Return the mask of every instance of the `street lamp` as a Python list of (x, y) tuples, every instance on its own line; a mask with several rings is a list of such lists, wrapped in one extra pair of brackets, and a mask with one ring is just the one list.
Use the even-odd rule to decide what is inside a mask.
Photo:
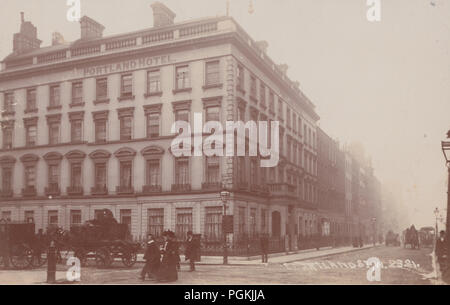
[(439, 209), (436, 207), (434, 211), (435, 216), (436, 220), (435, 227), (435, 238), (437, 241), (438, 237), (438, 223), (439, 213)]
[(227, 242), (227, 234), (225, 224), (227, 220), (227, 216), (226, 212), (227, 208), (227, 202), (230, 197), (230, 192), (226, 191), (222, 191), (220, 194), (221, 199), (223, 203), (223, 218), (222, 225), (223, 243), (224, 241), (223, 248), (223, 264), (226, 265), (228, 264)]
[[(448, 193), (447, 200), (447, 212), (446, 233), (447, 235), (450, 231), (449, 229), (450, 225), (450, 140), (448, 141), (442, 141), (441, 144), (442, 150), (446, 161), (446, 165), (448, 169), (448, 186), (447, 195)], [(450, 139), (450, 129), (447, 133), (447, 138)]]

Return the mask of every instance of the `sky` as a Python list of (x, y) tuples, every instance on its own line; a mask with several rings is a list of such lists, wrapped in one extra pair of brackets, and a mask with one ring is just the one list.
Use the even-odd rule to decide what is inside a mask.
[[(256, 40), (265, 40), (269, 43), (268, 54), (277, 63), (285, 63), (289, 65), (288, 75), (293, 80), (298, 80), (302, 90), (316, 106), (316, 110), (321, 118), (319, 125), (331, 136), (343, 143), (361, 142), (372, 161), (376, 176), (384, 183), (400, 193), (412, 223), (417, 226), (434, 225), (434, 208), (439, 207), (442, 212), (446, 205), (447, 172), (440, 144), (450, 126), (450, 0), (381, 0), (381, 21), (369, 22), (366, 17), (368, 8), (366, 0), (230, 0), (230, 14)], [(0, 0), (0, 59), (12, 52), (12, 36), (20, 27), (20, 11), (25, 11), (25, 19), (37, 26), (38, 36), (43, 42), (42, 46), (51, 45), (51, 33), (58, 30), (68, 42), (78, 39), (80, 34), (79, 24), (66, 19), (67, 9), (66, 0)], [(117, 34), (151, 27), (153, 20), (150, 5), (153, 0), (81, 0), (81, 15), (88, 15), (106, 26), (104, 35)], [(177, 14), (176, 22), (208, 16), (224, 15), (226, 11), (226, 0), (161, 0)], [(253, 4), (253, 13), (249, 12), (249, 2)]]

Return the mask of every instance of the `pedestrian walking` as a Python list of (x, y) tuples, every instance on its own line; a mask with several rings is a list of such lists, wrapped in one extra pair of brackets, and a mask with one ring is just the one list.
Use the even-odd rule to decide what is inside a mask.
[(440, 231), (440, 235), (438, 239), (436, 241), (435, 250), (435, 254), (437, 258), (441, 272), (445, 272), (443, 271), (446, 270), (447, 260), (447, 248), (446, 235), (445, 231)]
[(141, 272), (140, 278), (144, 281), (147, 274), (150, 279), (155, 279), (160, 265), (161, 254), (152, 234), (149, 234), (148, 237), (146, 251), (144, 255), (144, 259), (146, 262)]
[(260, 239), (262, 255), (262, 263), (268, 263), (268, 254), (269, 240), (267, 234), (262, 234), (262, 235)]
[(172, 282), (178, 280), (177, 266), (179, 258), (178, 253), (177, 254), (178, 248), (177, 243), (175, 240), (175, 235), (171, 230), (164, 232), (163, 236), (164, 238), (164, 243), (161, 251), (163, 256), (162, 258), (161, 265), (158, 272), (158, 281), (165, 282)]
[(198, 248), (195, 240), (194, 239), (192, 231), (188, 231), (187, 234), (187, 238), (185, 246), (185, 260), (189, 260), (190, 268), (189, 272), (195, 271), (195, 262), (197, 258), (198, 254)]

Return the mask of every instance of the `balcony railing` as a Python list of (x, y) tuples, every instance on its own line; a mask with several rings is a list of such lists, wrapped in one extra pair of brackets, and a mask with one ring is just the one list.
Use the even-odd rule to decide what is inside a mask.
[(46, 196), (51, 196), (49, 195), (56, 196), (60, 195), (60, 188), (58, 184), (59, 183), (50, 183), (48, 187), (45, 188), (45, 192)]
[(295, 196), (297, 188), (296, 187), (296, 186), (286, 183), (272, 183), (274, 184), (269, 184), (269, 189), (271, 194), (274, 195), (288, 195), (292, 196), (293, 195)]
[(83, 187), (81, 186), (68, 186), (66, 192), (67, 190), (67, 194), (73, 196), (79, 195), (83, 195)]
[(162, 188), (161, 185), (144, 185), (143, 188), (143, 193), (149, 194), (150, 193), (155, 193), (162, 192)]
[(202, 189), (205, 190), (220, 190), (221, 188), (221, 183), (219, 182), (206, 182), (202, 183)]
[(13, 192), (10, 188), (10, 190), (0, 190), (0, 198), (9, 198), (13, 197)]
[(99, 186), (92, 187), (91, 190), (91, 194), (94, 195), (107, 195), (108, 193), (108, 187), (107, 189), (106, 185), (97, 185)]
[(133, 194), (134, 192), (134, 188), (131, 186), (117, 186), (116, 189), (116, 193), (121, 195), (128, 194)]
[(172, 191), (177, 192), (186, 192), (191, 191), (191, 184), (172, 184)]
[(36, 188), (33, 186), (28, 186), (22, 189), (22, 195), (25, 197), (31, 197), (36, 196)]

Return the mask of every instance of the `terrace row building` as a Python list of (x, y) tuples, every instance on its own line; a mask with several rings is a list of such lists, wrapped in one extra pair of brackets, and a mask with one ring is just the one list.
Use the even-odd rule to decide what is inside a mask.
[[(254, 237), (261, 233), (269, 233), (274, 237), (308, 235), (318, 234), (320, 230), (317, 147), (317, 122), (319, 118), (312, 103), (286, 75), (287, 65), (277, 65), (267, 56), (267, 43), (253, 41), (232, 17), (224, 16), (174, 23), (175, 13), (158, 1), (153, 4), (154, 27), (126, 34), (103, 37), (104, 26), (86, 16), (80, 19), (81, 38), (71, 43), (63, 43), (60, 34), (54, 34), (52, 46), (41, 47), (36, 28), (22, 16), (20, 32), (15, 34), (13, 52), (3, 60), (0, 75), (1, 134), (0, 169), (1, 218), (19, 221), (34, 220), (37, 229), (58, 226), (68, 229), (92, 218), (104, 208), (110, 209), (120, 222), (127, 223), (134, 238), (139, 239), (149, 233), (160, 234), (163, 230), (172, 229), (181, 239), (189, 229), (209, 239), (220, 239), (222, 235), (222, 215), (224, 211), (233, 217), (234, 236)], [(174, 157), (169, 148), (175, 134), (171, 132), (172, 123), (179, 120), (192, 122), (194, 113), (202, 113), (205, 121), (280, 121), (280, 162), (273, 168), (260, 167), (260, 157)], [(224, 187), (232, 193), (225, 208), (219, 194)]]

